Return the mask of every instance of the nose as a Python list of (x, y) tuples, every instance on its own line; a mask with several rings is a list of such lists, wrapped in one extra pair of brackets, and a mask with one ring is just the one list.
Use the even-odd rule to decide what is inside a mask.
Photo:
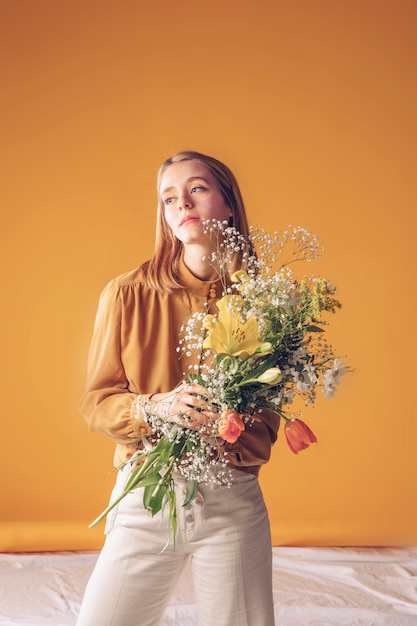
[(188, 209), (192, 207), (192, 201), (191, 196), (187, 193), (185, 192), (180, 196), (179, 201), (179, 208)]

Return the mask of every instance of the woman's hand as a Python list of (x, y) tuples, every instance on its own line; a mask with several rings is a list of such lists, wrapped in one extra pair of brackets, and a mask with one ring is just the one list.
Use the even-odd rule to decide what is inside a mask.
[(152, 395), (147, 403), (147, 410), (151, 413), (164, 420), (174, 422), (192, 430), (201, 431), (205, 434), (211, 434), (212, 425), (217, 416), (217, 411), (209, 404), (210, 393), (202, 386), (196, 383), (182, 383), (171, 391), (166, 393), (157, 393)]

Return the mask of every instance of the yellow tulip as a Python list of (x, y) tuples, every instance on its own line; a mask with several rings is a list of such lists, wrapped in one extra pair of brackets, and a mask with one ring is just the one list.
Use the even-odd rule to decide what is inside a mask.
[(263, 344), (259, 340), (260, 333), (257, 321), (253, 316), (249, 317), (247, 321), (243, 321), (241, 313), (239, 311), (239, 307), (243, 301), (239, 296), (233, 295), (226, 295), (217, 302), (219, 313), (217, 318), (212, 315), (207, 315), (204, 319), (204, 327), (209, 331), (203, 343), (203, 348), (212, 350), (218, 354), (226, 354), (234, 356), (240, 356), (244, 358), (255, 353)]

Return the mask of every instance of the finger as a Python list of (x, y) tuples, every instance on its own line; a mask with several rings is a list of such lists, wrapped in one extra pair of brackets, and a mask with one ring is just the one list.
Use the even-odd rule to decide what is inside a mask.
[(209, 415), (201, 411), (197, 411), (193, 409), (189, 409), (188, 411), (181, 413), (175, 421), (179, 423), (183, 426), (192, 430), (198, 431), (202, 431), (211, 432), (212, 428), (213, 420), (210, 413)]
[(198, 409), (201, 411), (206, 411), (210, 410), (210, 406), (205, 398), (201, 398), (200, 396), (196, 396), (188, 394), (184, 394), (181, 398), (181, 407), (185, 406), (187, 410), (190, 408), (194, 409)]
[(214, 408), (210, 406), (208, 408), (200, 412), (206, 416), (207, 420), (213, 421), (214, 422), (218, 417), (218, 413), (215, 408)]
[(204, 398), (211, 398), (213, 394), (208, 390), (204, 387), (198, 383), (189, 383), (184, 385), (184, 391), (185, 391), (194, 395), (198, 395), (203, 397)]

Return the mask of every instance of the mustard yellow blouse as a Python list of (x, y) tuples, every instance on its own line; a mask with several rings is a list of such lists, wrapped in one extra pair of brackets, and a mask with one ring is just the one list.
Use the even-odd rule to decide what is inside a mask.
[[(163, 294), (147, 286), (141, 268), (126, 273), (111, 281), (101, 293), (89, 355), (86, 387), (80, 409), (91, 431), (102, 432), (116, 443), (114, 462), (116, 466), (130, 458), (141, 443), (141, 437), (150, 433), (149, 426), (135, 415), (135, 401), (138, 393), (146, 395), (172, 390), (184, 377), (190, 363), (186, 356), (177, 352), (181, 326), (192, 313), (205, 310), (207, 305), (211, 314), (216, 312), (215, 303), (221, 295), (221, 284), (197, 279), (181, 261), (179, 271), (180, 279), (185, 288), (176, 290), (173, 294)], [(226, 444), (224, 448), (231, 465), (257, 475), (260, 466), (269, 460), (272, 443), (276, 441), (279, 424), (279, 415), (263, 410), (258, 419), (252, 426), (248, 426), (235, 444)]]

